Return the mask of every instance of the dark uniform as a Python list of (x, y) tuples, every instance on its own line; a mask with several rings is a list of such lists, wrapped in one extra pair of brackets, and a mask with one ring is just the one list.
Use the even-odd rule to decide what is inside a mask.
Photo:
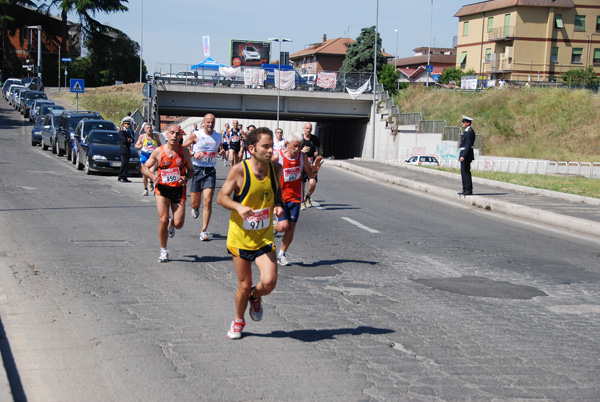
[(119, 132), (120, 153), (121, 165), (118, 180), (122, 182), (130, 182), (127, 178), (128, 168), (130, 156), (130, 148), (133, 142), (133, 138), (131, 134), (127, 128), (122, 128)]
[(474, 154), (473, 147), (475, 140), (475, 133), (470, 124), (472, 124), (472, 119), (465, 116), (463, 116), (463, 123), (468, 121), (469, 125), (464, 130), (464, 132), (460, 140), (460, 149), (459, 158), (465, 158), (461, 162), (461, 174), (463, 190), (461, 194), (464, 195), (472, 195), (473, 191), (473, 188), (471, 172), (471, 163), (474, 159)]

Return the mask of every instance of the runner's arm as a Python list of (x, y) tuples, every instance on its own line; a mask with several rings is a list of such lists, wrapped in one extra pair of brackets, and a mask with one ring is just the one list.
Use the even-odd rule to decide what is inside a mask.
[(273, 213), (279, 218), (283, 217), (283, 212), (282, 189), (280, 179), (282, 175), (283, 171), (283, 167), (278, 163), (274, 163), (273, 166), (275, 171), (275, 175), (277, 183), (277, 191), (275, 195), (274, 202), (274, 208)]
[(233, 200), (231, 196), (234, 192), (238, 192), (241, 188), (243, 180), (243, 164), (238, 164), (233, 167), (230, 170), (226, 180), (221, 189), (217, 197), (217, 202), (226, 209), (237, 212), (242, 218), (246, 218), (252, 216), (254, 212), (251, 208)]
[(186, 139), (183, 143), (182, 146), (185, 148), (187, 148), (194, 143), (195, 143), (196, 139), (196, 135), (195, 133), (191, 133)]
[(139, 150), (142, 148), (143, 141), (143, 137), (146, 135), (140, 135), (138, 138), (137, 143), (136, 141), (135, 147), (138, 151)]
[(160, 157), (160, 148), (156, 148), (152, 153), (146, 162), (141, 167), (141, 173), (157, 185), (160, 181), (158, 175), (153, 173), (150, 169), (156, 165)]
[(323, 160), (323, 158), (319, 156), (315, 160), (313, 164), (310, 164), (309, 160), (307, 155), (303, 153), (303, 159), (304, 157), (303, 166), (304, 171), (308, 176), (310, 179), (315, 178), (322, 164)]

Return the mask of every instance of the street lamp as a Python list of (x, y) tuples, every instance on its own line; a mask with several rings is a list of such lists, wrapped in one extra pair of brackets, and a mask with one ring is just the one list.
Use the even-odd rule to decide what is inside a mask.
[(142, 81), (142, 73), (143, 53), (143, 0), (141, 2), (141, 18), (140, 39), (140, 60), (139, 79), (140, 84)]
[(37, 54), (38, 52), (37, 70), (38, 76), (41, 81), (42, 75), (41, 71), (42, 61), (42, 53), (41, 55), (42, 47), (42, 28), (41, 24), (36, 26), (27, 26), (28, 29), (37, 29), (38, 31), (38, 49)]
[(397, 70), (397, 61), (398, 43), (398, 29), (393, 30), (396, 32), (396, 41), (395, 58), (394, 57), (395, 64), (395, 70)]
[(430, 73), (429, 68), (431, 56), (431, 46), (432, 26), (433, 6), (433, 0), (431, 0), (430, 22), (429, 41), (428, 55), (427, 64), (427, 75), (426, 73), (427, 78), (426, 87), (430, 86), (429, 85), (429, 81)]
[(377, 79), (376, 75), (377, 69), (377, 50), (378, 28), (378, 12), (379, 0), (376, 0), (376, 22), (374, 40), (374, 52), (373, 75), (373, 96), (372, 115), (371, 119), (372, 127), (372, 158), (375, 159), (375, 142), (376, 132), (375, 128), (376, 116), (376, 105)]
[(275, 38), (270, 38), (267, 40), (271, 41), (280, 43), (279, 44), (279, 59), (278, 68), (279, 72), (278, 79), (278, 84), (277, 105), (277, 128), (279, 128), (279, 121), (280, 105), (280, 101), (281, 67), (281, 43), (284, 42), (292, 42), (292, 40), (291, 39), (281, 38), (283, 39)]

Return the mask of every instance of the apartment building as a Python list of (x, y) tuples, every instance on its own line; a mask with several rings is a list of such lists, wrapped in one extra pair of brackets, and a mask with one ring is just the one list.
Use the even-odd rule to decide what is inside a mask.
[(550, 81), (559, 80), (561, 74), (571, 69), (592, 67), (600, 75), (600, 0), (491, 0), (463, 6), (454, 16), (459, 17), (456, 66), (464, 71), (472, 70), (491, 79), (500, 79), (524, 81)]

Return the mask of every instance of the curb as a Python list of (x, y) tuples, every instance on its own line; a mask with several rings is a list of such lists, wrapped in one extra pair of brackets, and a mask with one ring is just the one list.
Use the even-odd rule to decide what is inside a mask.
[[(586, 220), (567, 216), (507, 202), (495, 200), (481, 196), (475, 195), (461, 198), (457, 201), (476, 207), (524, 219), (575, 232), (600, 238), (600, 224)], [(412, 180), (391, 176), (345, 162), (334, 160), (327, 160), (327, 164), (368, 176), (381, 181), (452, 199), (457, 197), (456, 191), (417, 182)], [(542, 190), (484, 179), (478, 183), (524, 192), (533, 195), (546, 195), (541, 192), (557, 193), (552, 198), (568, 199), (568, 194)], [(570, 199), (577, 200), (572, 202), (582, 203), (581, 198), (589, 198), (589, 197), (574, 196)], [(454, 177), (457, 175), (446, 172), (436, 172), (436, 174), (442, 173)], [(521, 187), (534, 191), (520, 191)], [(600, 200), (592, 199), (590, 200), (599, 201), (596, 205), (600, 205)]]

